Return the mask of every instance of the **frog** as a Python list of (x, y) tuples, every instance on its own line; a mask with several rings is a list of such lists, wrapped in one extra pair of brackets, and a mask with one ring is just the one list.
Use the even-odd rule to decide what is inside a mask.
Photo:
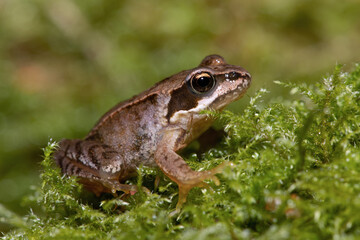
[(178, 185), (178, 201), (176, 206), (177, 210), (181, 209), (187, 198), (189, 191), (195, 187), (208, 187), (206, 181), (213, 180), (217, 186), (219, 181), (215, 174), (221, 173), (230, 162), (225, 161), (213, 169), (202, 171), (194, 171), (178, 153), (212, 126), (215, 118), (203, 113), (207, 110), (221, 111), (229, 104), (241, 98), (247, 91), (252, 79), (250, 73), (240, 66), (228, 64), (222, 56), (214, 54), (205, 57), (198, 66), (192, 69), (181, 71), (157, 83), (149, 89), (125, 101), (119, 103), (102, 116), (84, 139), (64, 139), (59, 142), (57, 150), (54, 155), (54, 160), (61, 169), (63, 174), (77, 177), (84, 187), (99, 196), (103, 193), (130, 192), (134, 193), (138, 190), (138, 186), (124, 183), (130, 178), (136, 176), (139, 166), (155, 167), (160, 169), (167, 177)]

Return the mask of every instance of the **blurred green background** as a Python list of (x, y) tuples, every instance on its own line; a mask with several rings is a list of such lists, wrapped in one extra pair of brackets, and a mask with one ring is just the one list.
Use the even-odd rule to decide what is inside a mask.
[[(284, 90), (273, 84), (274, 80), (312, 83), (318, 81), (338, 63), (346, 64), (344, 68), (351, 68), (352, 64), (360, 60), (360, 0), (301, 0), (296, 1), (282, 0), (262, 0), (252, 1), (226, 0), (222, 1), (214, 0), (182, 1), (154, 0), (126, 1), (112, 0), (103, 1), (95, 0), (0, 0), (0, 203), (20, 214), (26, 214), (29, 210), (21, 205), (21, 199), (31, 191), (30, 186), (39, 183), (39, 163), (41, 159), (41, 148), (45, 146), (49, 139), (74, 138), (83, 138), (101, 115), (118, 102), (139, 93), (160, 80), (182, 70), (197, 66), (205, 55), (216, 53), (222, 55), (230, 63), (243, 66), (253, 75), (253, 84), (247, 96), (230, 107), (238, 112), (242, 104), (247, 103), (252, 93), (260, 88), (268, 88), (271, 92), (267, 99), (277, 101), (288, 98)], [(6, 225), (0, 225), (0, 231), (6, 229)]]

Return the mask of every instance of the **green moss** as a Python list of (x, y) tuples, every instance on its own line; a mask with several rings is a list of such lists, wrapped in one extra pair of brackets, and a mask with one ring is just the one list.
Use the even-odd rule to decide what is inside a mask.
[(315, 85), (299, 85), (277, 82), (281, 86), (289, 88), (292, 94), (300, 94), (295, 101), (284, 101), (280, 103), (263, 104), (262, 100), (267, 91), (262, 89), (251, 99), (249, 105), (240, 115), (227, 111), (220, 113), (214, 112), (208, 113), (218, 118), (226, 133), (225, 139), (219, 147), (211, 150), (201, 157), (207, 161), (199, 162), (196, 157), (191, 156), (190, 165), (196, 169), (211, 168), (223, 160), (229, 160), (234, 164), (220, 175), (221, 186), (210, 183), (212, 189), (195, 189), (191, 191), (187, 203), (179, 215), (171, 216), (177, 200), (177, 186), (162, 175), (159, 188), (154, 190), (153, 183), (157, 171), (144, 168), (139, 168), (139, 178), (132, 184), (143, 184), (153, 191), (150, 195), (140, 192), (132, 196), (124, 196), (115, 198), (106, 196), (94, 201), (87, 200), (75, 179), (62, 176), (54, 165), (51, 155), (57, 145), (52, 141), (44, 150), (43, 171), (41, 175), (42, 184), (29, 199), (42, 206), (42, 212), (32, 213), (22, 219), (1, 206), (0, 211), (0, 220), (13, 225), (16, 229), (4, 236), (5, 239), (23, 238), (30, 239), (166, 239), (246, 239), (250, 238), (263, 239), (328, 239), (332, 238), (357, 239), (360, 235), (360, 176), (360, 65), (356, 65), (355, 70), (350, 73), (342, 72), (340, 66), (336, 67), (334, 73)]

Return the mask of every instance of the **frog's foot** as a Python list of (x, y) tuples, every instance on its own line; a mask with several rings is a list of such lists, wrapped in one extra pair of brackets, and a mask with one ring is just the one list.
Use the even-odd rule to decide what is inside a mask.
[[(115, 180), (103, 180), (105, 179), (99, 180), (83, 178), (80, 178), (80, 183), (82, 183), (86, 189), (87, 189), (95, 193), (96, 196), (100, 196), (102, 192), (103, 193), (110, 193), (115, 197), (117, 197), (117, 191), (121, 191), (125, 193), (125, 194), (129, 194), (132, 195), (139, 191), (138, 186), (134, 185), (124, 184), (119, 183), (119, 181)], [(150, 193), (149, 189), (145, 187), (141, 187), (142, 191), (149, 195)]]
[[(139, 191), (139, 189), (137, 185), (122, 184), (117, 181), (108, 181), (102, 183), (110, 190), (112, 194), (116, 195), (117, 190), (118, 191), (121, 191), (125, 193), (126, 194), (134, 195), (135, 193)], [(142, 186), (141, 189), (144, 192), (148, 195), (151, 193), (149, 189), (145, 187)]]
[(223, 162), (223, 163), (212, 169), (207, 171), (197, 172), (193, 171), (187, 175), (187, 179), (172, 179), (178, 184), (179, 188), (179, 197), (178, 202), (176, 206), (176, 212), (179, 212), (182, 207), (182, 205), (186, 202), (187, 196), (190, 190), (195, 187), (203, 187), (211, 189), (211, 188), (208, 184), (203, 181), (206, 180), (213, 180), (217, 187), (220, 183), (220, 182), (216, 176), (214, 175), (222, 172), (225, 167), (230, 165), (230, 163), (228, 162)]

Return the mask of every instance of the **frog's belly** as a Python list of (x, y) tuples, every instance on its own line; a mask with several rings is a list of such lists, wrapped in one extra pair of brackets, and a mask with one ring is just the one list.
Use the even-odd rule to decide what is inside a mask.
[(149, 97), (140, 104), (134, 105), (128, 108), (124, 109), (120, 112), (112, 115), (107, 120), (107, 124), (100, 127), (97, 131), (102, 142), (110, 146), (119, 153), (121, 161), (122, 161), (130, 168), (142, 165), (149, 166), (156, 166), (154, 158), (154, 154), (156, 150), (162, 130), (167, 124), (165, 116), (167, 112), (165, 109), (166, 103), (170, 100), (166, 97), (155, 96), (152, 98)]
[(129, 136), (127, 149), (132, 149), (125, 153), (125, 157), (128, 162), (130, 162), (136, 166), (140, 166), (141, 165), (153, 167), (157, 166), (154, 158), (154, 154), (157, 148), (161, 136), (160, 132), (164, 127), (164, 125), (157, 114), (152, 111), (151, 112), (143, 115), (140, 121), (137, 122), (137, 126), (131, 132), (131, 138)]
[(111, 146), (121, 156), (119, 161), (123, 161), (129, 168), (133, 168), (137, 167), (141, 165), (153, 167), (157, 166), (154, 158), (154, 154), (157, 148), (157, 144), (159, 139), (159, 133), (162, 128), (156, 121), (146, 122), (141, 121), (135, 126), (133, 125), (127, 128), (120, 129), (116, 129), (114, 134), (109, 135), (105, 135), (102, 137), (104, 143)]
[(156, 126), (152, 124), (145, 131), (141, 128), (139, 128), (132, 142), (132, 146), (133, 152), (127, 152), (125, 158), (130, 161), (136, 166), (144, 165), (145, 166), (153, 167), (157, 166), (154, 158), (154, 154), (156, 150), (159, 136), (160, 126)]

